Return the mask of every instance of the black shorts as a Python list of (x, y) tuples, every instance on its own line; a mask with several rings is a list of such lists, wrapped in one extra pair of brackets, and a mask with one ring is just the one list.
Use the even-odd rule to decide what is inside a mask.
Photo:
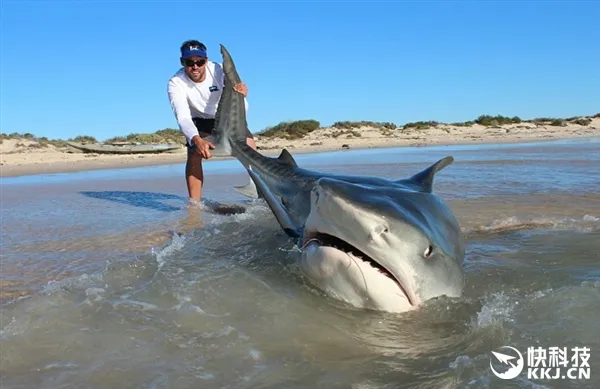
[[(214, 129), (215, 123), (215, 119), (207, 118), (192, 118), (192, 122), (193, 121), (198, 131), (200, 138), (204, 138), (212, 134)], [(195, 145), (190, 146), (186, 141), (186, 145), (190, 151), (191, 150), (195, 149)], [(253, 138), (252, 133), (247, 128), (247, 137)]]
[(194, 123), (198, 131), (201, 138), (203, 138), (212, 134), (214, 127), (215, 123), (215, 119), (205, 118), (191, 118)]

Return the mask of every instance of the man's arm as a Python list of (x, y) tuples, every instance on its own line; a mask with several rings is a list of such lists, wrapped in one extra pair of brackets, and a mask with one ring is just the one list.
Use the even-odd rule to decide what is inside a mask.
[(184, 91), (171, 79), (168, 84), (168, 92), (169, 100), (179, 126), (185, 137), (187, 142), (190, 146), (193, 145), (192, 138), (198, 135), (198, 131), (193, 121), (192, 122), (191, 112)]

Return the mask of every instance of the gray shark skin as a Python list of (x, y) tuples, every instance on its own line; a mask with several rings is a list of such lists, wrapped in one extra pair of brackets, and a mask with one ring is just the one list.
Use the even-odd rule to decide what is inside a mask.
[(267, 157), (247, 146), (245, 138), (247, 124), (243, 96), (231, 89), (240, 79), (229, 52), (221, 45), (226, 82), (218, 108), (213, 141), (216, 146), (213, 155), (232, 156), (239, 160), (246, 169), (259, 194), (269, 206), (282, 229), (295, 240), (301, 251), (299, 267), (310, 282), (330, 296), (359, 308), (393, 312), (402, 312), (418, 308), (426, 301), (442, 296), (461, 298), (464, 287), (464, 243), (460, 227), (455, 217), (443, 200), (432, 192), (435, 174), (453, 162), (453, 157), (446, 157), (408, 178), (395, 180), (366, 176), (338, 175), (304, 169), (298, 166), (291, 154), (285, 148), (277, 158)]

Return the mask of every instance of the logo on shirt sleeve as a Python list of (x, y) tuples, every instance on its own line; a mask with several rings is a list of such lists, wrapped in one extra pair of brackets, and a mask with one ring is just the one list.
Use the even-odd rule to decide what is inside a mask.
[(209, 86), (209, 91), (212, 92), (217, 91), (219, 90), (218, 86), (214, 85), (210, 87)]

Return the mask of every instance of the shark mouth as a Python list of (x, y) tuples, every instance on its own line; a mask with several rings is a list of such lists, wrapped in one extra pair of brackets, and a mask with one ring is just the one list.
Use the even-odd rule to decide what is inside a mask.
[(326, 233), (316, 232), (307, 232), (307, 233), (302, 243), (302, 249), (303, 249), (312, 242), (316, 242), (320, 245), (334, 248), (336, 249), (352, 255), (356, 258), (368, 264), (379, 271), (380, 273), (394, 281), (402, 291), (411, 306), (413, 305), (411, 299), (400, 281), (389, 271), (375, 260), (356, 247), (337, 237)]

